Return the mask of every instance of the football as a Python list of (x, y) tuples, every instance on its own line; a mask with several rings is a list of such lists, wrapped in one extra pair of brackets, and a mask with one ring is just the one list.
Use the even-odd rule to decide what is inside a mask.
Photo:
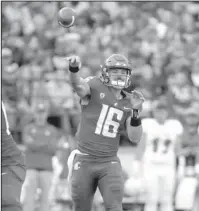
[(58, 13), (58, 22), (62, 27), (67, 28), (72, 27), (74, 24), (76, 19), (76, 15), (75, 11), (71, 8), (67, 7), (63, 7), (65, 8), (60, 9)]

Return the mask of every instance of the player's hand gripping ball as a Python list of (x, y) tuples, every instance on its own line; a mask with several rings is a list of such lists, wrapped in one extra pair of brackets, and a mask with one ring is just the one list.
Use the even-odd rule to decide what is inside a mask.
[(67, 28), (72, 27), (74, 25), (76, 18), (76, 14), (74, 10), (68, 7), (63, 7), (65, 8), (60, 9), (58, 13), (58, 22), (62, 27)]

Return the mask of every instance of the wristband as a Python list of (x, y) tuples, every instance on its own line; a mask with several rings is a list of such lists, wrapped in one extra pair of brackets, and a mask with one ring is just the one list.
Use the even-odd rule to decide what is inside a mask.
[(136, 127), (140, 125), (141, 125), (141, 119), (139, 117), (139, 110), (137, 109), (133, 109), (132, 113), (131, 122), (130, 120), (130, 125)]
[(139, 118), (135, 118), (131, 117), (130, 124), (131, 126), (136, 127), (141, 125), (141, 119)]
[(79, 67), (73, 67), (69, 65), (69, 71), (73, 73), (77, 73), (79, 71)]

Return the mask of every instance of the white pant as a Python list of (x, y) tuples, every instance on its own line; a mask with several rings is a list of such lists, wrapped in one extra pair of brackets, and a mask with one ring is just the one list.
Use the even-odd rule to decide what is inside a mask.
[[(175, 171), (174, 167), (154, 164), (146, 164), (144, 168), (144, 175), (146, 183), (147, 194), (146, 201), (146, 207), (145, 211), (147, 211), (151, 209), (152, 208), (147, 208), (147, 204), (149, 204), (153, 206), (153, 207), (157, 206), (158, 202), (161, 205), (170, 208), (162, 208), (162, 210), (171, 210), (171, 209), (173, 202), (174, 193), (175, 187)], [(153, 208), (156, 210), (158, 208)]]
[(41, 193), (40, 202), (39, 211), (44, 211), (49, 210), (49, 192), (51, 187), (52, 181), (52, 177), (53, 173), (48, 171), (42, 171), (32, 170), (28, 169), (26, 174), (26, 178), (22, 188), (21, 201), (21, 202), (23, 206), (23, 211), (34, 211), (36, 206), (35, 197), (36, 193), (39, 187), (41, 189)]

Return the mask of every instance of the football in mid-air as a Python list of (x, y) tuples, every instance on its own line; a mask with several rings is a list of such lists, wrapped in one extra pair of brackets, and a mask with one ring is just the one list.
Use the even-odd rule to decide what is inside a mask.
[(74, 25), (76, 19), (76, 15), (75, 11), (71, 8), (67, 7), (63, 7), (65, 8), (60, 9), (58, 13), (58, 22), (62, 27), (67, 28), (68, 28)]

